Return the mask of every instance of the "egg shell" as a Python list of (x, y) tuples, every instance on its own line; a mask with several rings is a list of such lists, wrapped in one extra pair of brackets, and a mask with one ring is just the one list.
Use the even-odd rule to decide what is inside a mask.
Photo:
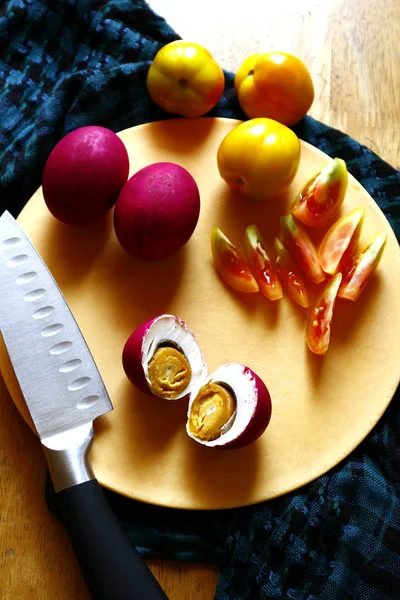
[[(208, 447), (217, 447), (227, 449), (236, 449), (250, 444), (257, 440), (265, 431), (270, 421), (272, 409), (271, 399), (268, 389), (260, 377), (248, 367), (241, 364), (232, 362), (224, 364), (213, 372), (204, 381), (199, 381), (190, 394), (186, 430), (188, 435), (197, 442)], [(228, 423), (229, 428), (217, 439), (212, 441), (206, 441), (196, 438), (189, 430), (189, 419), (192, 405), (201, 387), (210, 382), (224, 384), (234, 392), (236, 399), (236, 413)]]
[(193, 333), (183, 320), (173, 315), (163, 314), (142, 324), (130, 335), (125, 344), (122, 355), (123, 368), (128, 378), (137, 388), (143, 392), (160, 398), (153, 390), (148, 375), (148, 363), (159, 345), (170, 341), (172, 346), (176, 346), (181, 349), (189, 362), (192, 370), (192, 376), (188, 387), (176, 398), (163, 400), (175, 400), (188, 396), (193, 386), (197, 384), (197, 380), (204, 380), (206, 373), (206, 365), (198, 343)]
[(184, 168), (176, 163), (160, 162), (148, 165), (138, 171), (126, 182), (117, 199), (114, 212), (114, 229), (118, 240), (122, 247), (136, 259), (148, 261), (161, 260), (178, 252), (190, 239), (196, 227), (200, 212), (200, 195), (198, 187), (192, 175)]
[(127, 180), (129, 171), (129, 157), (125, 146), (119, 137), (112, 131), (106, 128), (92, 125), (75, 129), (60, 140), (53, 149), (46, 162), (44, 169), (42, 183), (42, 189), (45, 202), (50, 212), (60, 221), (70, 225), (86, 225), (102, 218), (112, 207), (116, 201), (119, 193)]

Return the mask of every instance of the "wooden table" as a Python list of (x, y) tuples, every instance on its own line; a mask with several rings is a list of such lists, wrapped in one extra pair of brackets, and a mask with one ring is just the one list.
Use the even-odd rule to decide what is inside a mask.
[[(316, 98), (310, 112), (312, 116), (344, 131), (368, 146), (394, 166), (400, 167), (400, 71), (398, 59), (400, 48), (400, 0), (282, 0), (278, 3), (261, 0), (245, 0), (241, 8), (231, 0), (202, 0), (197, 3), (189, 3), (185, 0), (150, 0), (151, 6), (168, 21), (183, 38), (201, 43), (211, 51), (224, 68), (234, 70), (251, 53), (273, 49), (289, 51), (301, 57), (309, 67), (315, 84)], [(45, 461), (38, 441), (19, 416), (0, 377), (0, 596), (2, 600), (85, 600), (89, 598), (63, 527), (48, 513), (43, 500)], [(217, 578), (216, 569), (206, 566), (151, 560), (149, 564), (171, 600), (211, 600), (214, 596)]]

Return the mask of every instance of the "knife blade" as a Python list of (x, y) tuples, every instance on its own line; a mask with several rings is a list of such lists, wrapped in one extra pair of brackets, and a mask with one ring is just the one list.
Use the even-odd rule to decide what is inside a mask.
[(67, 528), (79, 563), (92, 597), (96, 600), (161, 600), (167, 597), (126, 536), (110, 508), (88, 462), (88, 452), (94, 436), (93, 420), (113, 409), (112, 404), (95, 362), (78, 325), (59, 287), (39, 254), (17, 221), (6, 210), (0, 218), (0, 331), (19, 384), (44, 450), (62, 519)]

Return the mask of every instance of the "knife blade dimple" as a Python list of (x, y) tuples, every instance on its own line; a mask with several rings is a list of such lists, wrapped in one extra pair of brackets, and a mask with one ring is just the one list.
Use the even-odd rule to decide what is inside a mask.
[(35, 302), (41, 299), (45, 296), (46, 292), (46, 290), (42, 288), (37, 288), (39, 289), (34, 289), (26, 293), (23, 299), (24, 299), (25, 302)]
[(58, 286), (47, 267), (18, 223), (6, 211), (0, 218), (0, 330), (16, 375), (38, 433), (42, 439), (73, 429), (111, 410), (112, 405), (91, 353), (73, 316)]
[(28, 255), (26, 254), (19, 254), (12, 257), (7, 261), (6, 265), (10, 268), (14, 268), (18, 267), (24, 263), (28, 260)]
[(52, 337), (60, 333), (60, 332), (63, 328), (63, 324), (59, 323), (54, 323), (54, 324), (46, 326), (41, 332), (42, 337)]
[(21, 238), (19, 237), (11, 237), (3, 240), (0, 244), (1, 247), (6, 248), (10, 248), (16, 245), (21, 242)]
[(33, 315), (32, 313), (32, 318), (37, 320), (40, 319), (46, 318), (51, 315), (54, 311), (55, 310), (54, 306), (44, 306), (34, 311)]
[(37, 273), (35, 271), (32, 271), (24, 273), (16, 278), (16, 284), (19, 285), (26, 285), (30, 283), (37, 277)]

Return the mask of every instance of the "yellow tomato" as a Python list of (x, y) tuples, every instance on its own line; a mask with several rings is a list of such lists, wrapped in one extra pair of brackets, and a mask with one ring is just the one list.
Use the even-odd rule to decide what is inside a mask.
[(195, 43), (178, 40), (167, 44), (158, 51), (149, 69), (147, 76), (147, 89), (153, 101), (169, 113), (182, 115), (188, 117), (194, 117), (203, 115), (209, 111), (218, 103), (224, 88), (224, 72), (206, 48)]
[(280, 194), (286, 190), (294, 178), (298, 169), (300, 158), (300, 142), (294, 132), (287, 127), (271, 119), (263, 118), (258, 118), (241, 123), (228, 133), (219, 146), (217, 157), (218, 168), (221, 176), (233, 189), (237, 189), (245, 196), (260, 200)]
[(235, 87), (239, 102), (244, 112), (249, 118), (264, 117), (271, 118), (289, 126), (298, 122), (309, 111), (314, 99), (314, 88), (310, 74), (305, 65), (298, 57), (284, 52), (271, 52), (263, 54), (255, 54), (247, 58), (236, 73), (235, 80)]

